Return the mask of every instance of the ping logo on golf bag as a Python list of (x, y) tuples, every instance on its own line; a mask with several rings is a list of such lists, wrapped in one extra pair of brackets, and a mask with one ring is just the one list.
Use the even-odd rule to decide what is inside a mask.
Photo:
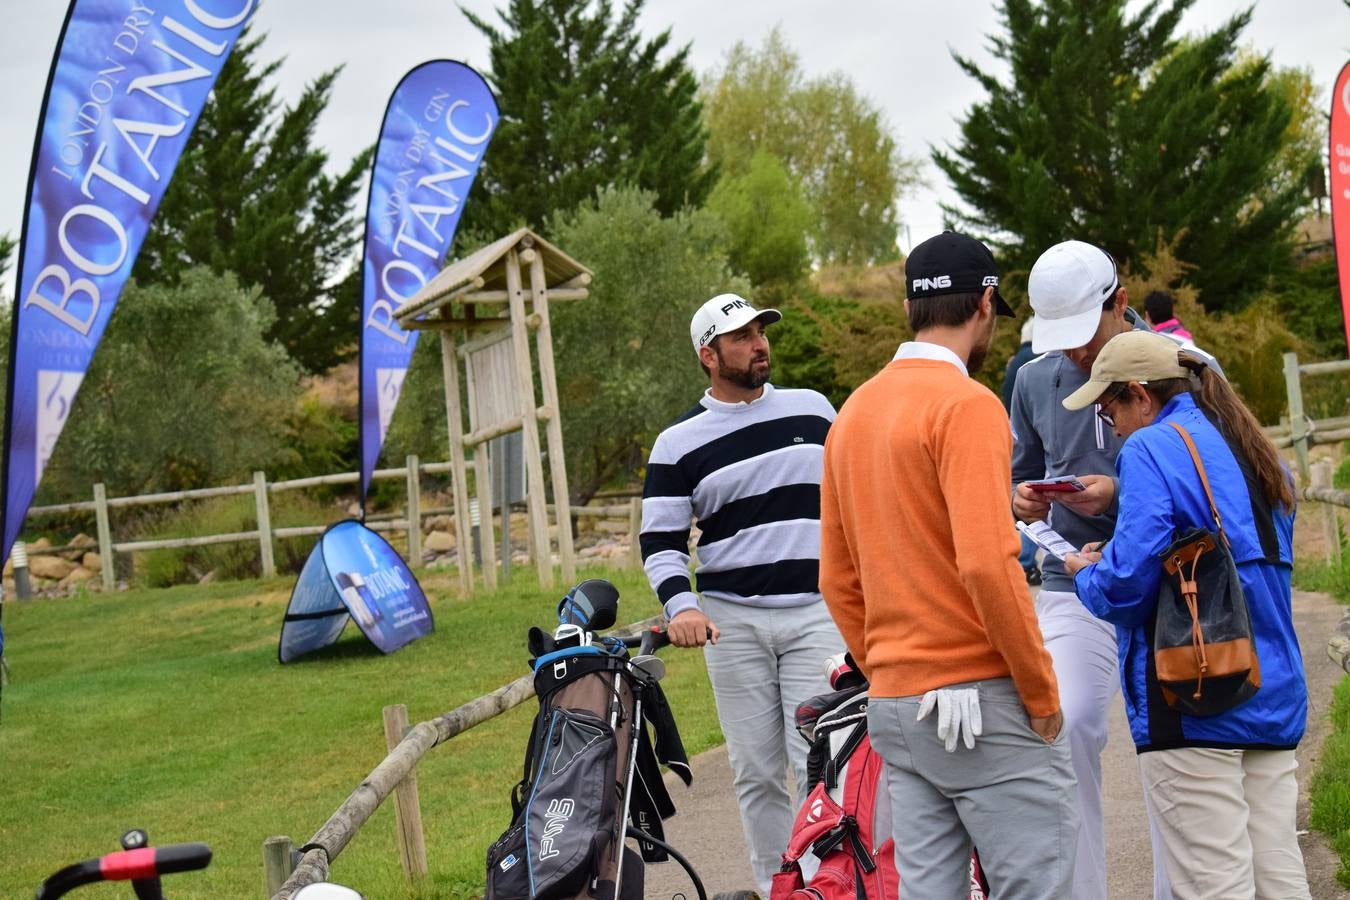
[(543, 860), (558, 855), (559, 851), (554, 846), (554, 842), (561, 834), (567, 822), (571, 817), (575, 808), (573, 799), (555, 799), (550, 801), (545, 814), (545, 829), (540, 841), (540, 848), (539, 859)]

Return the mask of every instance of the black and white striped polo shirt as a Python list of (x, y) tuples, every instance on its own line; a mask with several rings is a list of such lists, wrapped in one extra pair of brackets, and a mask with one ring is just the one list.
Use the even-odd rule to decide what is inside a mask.
[(825, 397), (812, 390), (778, 389), (766, 383), (762, 396), (748, 403), (725, 403), (706, 393), (701, 402), (658, 436), (650, 455), (644, 489), (640, 546), (648, 579), (671, 617), (699, 603), (690, 583), (688, 546), (691, 517), (699, 525), (697, 591), (715, 598), (761, 607), (795, 607), (819, 600), (819, 494), (825, 437), (836, 412)]

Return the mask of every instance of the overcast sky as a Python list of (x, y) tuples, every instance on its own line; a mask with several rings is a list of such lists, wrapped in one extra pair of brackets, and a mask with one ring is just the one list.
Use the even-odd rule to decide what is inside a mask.
[[(982, 94), (951, 60), (952, 51), (988, 62), (987, 37), (998, 25), (994, 0), (647, 0), (641, 23), (650, 34), (669, 27), (677, 45), (692, 44), (690, 60), (700, 76), (718, 64), (737, 40), (757, 44), (776, 23), (798, 53), (808, 76), (842, 70), (883, 111), (903, 153), (926, 160), (931, 146), (943, 146), (957, 136), (956, 121)], [(459, 59), (483, 70), (488, 66), (486, 43), (453, 2), (442, 0), (266, 0), (255, 16), (255, 28), (269, 34), (261, 58), (286, 57), (278, 82), (282, 97), (293, 101), (307, 82), (334, 65), (345, 64), (316, 135), (335, 164), (346, 164), (358, 149), (375, 141), (389, 93), (405, 70), (432, 57)], [(46, 0), (7, 9), (0, 44), (0, 82), (8, 85), (0, 101), (0, 233), (19, 235), (36, 119), (66, 3)], [(1325, 103), (1332, 80), (1350, 56), (1350, 12), (1342, 0), (1258, 0), (1245, 40), (1281, 65), (1311, 67)], [(900, 200), (902, 250), (941, 229), (940, 203), (954, 198), (941, 172), (926, 162), (923, 172), (926, 185)], [(1244, 5), (1230, 0), (1199, 0), (1183, 21), (1183, 31), (1208, 31)], [(462, 6), (488, 18), (506, 0), (460, 0)]]

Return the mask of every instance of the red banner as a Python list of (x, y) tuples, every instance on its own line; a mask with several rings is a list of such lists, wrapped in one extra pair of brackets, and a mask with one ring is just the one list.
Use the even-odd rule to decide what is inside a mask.
[(1334, 86), (1330, 122), (1330, 205), (1334, 243), (1337, 262), (1342, 310), (1348, 348), (1350, 348), (1350, 62), (1342, 68)]

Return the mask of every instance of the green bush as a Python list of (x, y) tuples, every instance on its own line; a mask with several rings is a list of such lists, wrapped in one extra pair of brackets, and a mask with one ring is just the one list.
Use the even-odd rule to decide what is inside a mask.
[[(212, 572), (217, 579), (256, 578), (260, 573), (258, 544), (254, 540), (196, 547), (152, 550), (138, 555), (133, 576), (140, 585), (151, 588), (198, 582)], [(189, 502), (158, 515), (142, 518), (135, 539), (142, 540), (188, 537), (248, 531), (257, 529), (254, 495), (246, 494)], [(271, 495), (269, 508), (272, 528), (326, 524), (339, 518), (338, 511), (298, 492)], [(315, 537), (274, 539), (274, 559), (278, 573), (298, 574), (315, 543)]]

